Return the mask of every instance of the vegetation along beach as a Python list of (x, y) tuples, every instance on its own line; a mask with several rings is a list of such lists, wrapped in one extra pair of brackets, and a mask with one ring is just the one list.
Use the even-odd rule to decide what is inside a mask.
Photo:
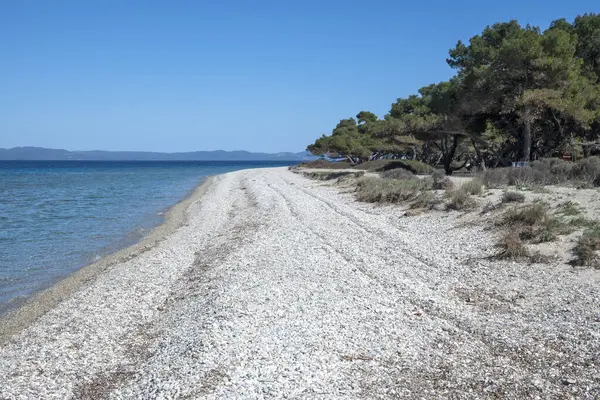
[[(527, 15), (526, 23), (508, 19), (476, 26), (454, 12), (466, 6), (437, 4), (435, 10), (382, 4), (377, 17), (348, 6), (298, 5), (297, 14), (271, 5), (237, 11), (197, 8), (187, 14), (169, 8), (147, 12), (155, 18), (135, 27), (178, 35), (127, 43), (153, 70), (133, 73), (111, 68), (111, 80), (126, 75), (114, 99), (131, 95), (130, 87), (145, 94), (123, 110), (88, 99), (117, 123), (143, 135), (118, 130), (110, 144), (128, 140), (144, 149), (134, 151), (67, 151), (22, 146), (0, 150), (0, 399), (600, 399), (600, 14), (568, 11), (569, 18), (559, 19), (547, 10), (566, 10), (569, 5), (549, 2)], [(438, 81), (411, 92), (404, 87), (401, 97), (375, 100), (376, 88), (389, 90), (391, 77), (380, 83), (377, 69), (387, 60), (368, 51), (385, 38), (398, 38), (395, 15), (424, 24), (442, 12), (459, 34), (445, 58), (450, 72), (398, 74), (416, 88), (418, 82)], [(303, 129), (305, 151), (192, 151), (190, 143), (281, 147), (285, 137), (291, 144)], [(189, 31), (216, 28), (215, 21), (243, 31), (209, 33), (222, 46), (175, 41), (190, 37)], [(189, 61), (195, 50), (204, 56), (193, 63), (170, 64), (175, 53)], [(352, 36), (352, 48), (339, 57), (336, 45)], [(411, 31), (397, 47), (421, 46)], [(195, 98), (191, 91), (170, 92), (177, 84), (211, 96)], [(394, 57), (394, 70), (420, 60)], [(329, 121), (330, 133), (304, 128)], [(67, 128), (51, 118), (43, 120), (48, 129)], [(218, 88), (198, 84), (205, 77), (221, 82)], [(142, 64), (126, 57), (119, 68)], [(333, 17), (344, 21), (344, 29), (332, 28)], [(205, 134), (199, 139), (188, 132), (196, 126)], [(319, 77), (316, 93), (306, 76)], [(25, 138), (33, 125), (17, 125)], [(491, 9), (471, 10), (482, 19)], [(195, 15), (211, 28), (197, 27)]]

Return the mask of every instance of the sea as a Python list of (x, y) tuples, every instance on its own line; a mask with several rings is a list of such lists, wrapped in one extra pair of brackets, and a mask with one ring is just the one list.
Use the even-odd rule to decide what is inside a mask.
[(17, 306), (34, 293), (50, 286), (86, 265), (95, 262), (103, 256), (134, 244), (142, 239), (154, 227), (162, 223), (166, 211), (188, 195), (208, 176), (244, 169), (293, 165), (298, 162), (260, 161), (227, 162), (191, 161), (174, 162), (170, 161), (0, 161), (0, 315)]

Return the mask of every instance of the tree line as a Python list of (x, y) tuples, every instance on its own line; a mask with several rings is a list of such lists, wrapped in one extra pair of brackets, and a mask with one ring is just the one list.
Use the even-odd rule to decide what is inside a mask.
[(534, 26), (522, 26), (514, 20), (489, 26), (465, 43), (460, 41), (449, 52), (447, 63), (457, 72), (450, 80), (425, 86), (406, 98), (398, 98), (383, 119), (368, 111), (361, 111), (353, 118), (342, 119), (329, 135), (324, 135), (306, 148), (313, 154), (344, 158), (354, 164), (381, 158), (408, 158), (443, 167), (447, 174), (472, 164), (481, 168), (500, 166), (512, 161), (528, 161), (541, 158), (561, 156), (566, 153), (575, 156), (589, 156), (600, 151), (600, 14), (591, 13), (576, 17), (572, 23), (562, 19), (556, 20), (544, 31)]

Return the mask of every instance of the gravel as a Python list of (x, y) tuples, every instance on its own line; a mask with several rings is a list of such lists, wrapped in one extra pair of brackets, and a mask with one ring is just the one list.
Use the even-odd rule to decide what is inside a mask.
[(356, 203), (351, 194), (320, 182), (310, 181), (283, 168), (240, 171), (216, 177), (202, 195), (189, 204), (187, 222), (151, 248), (104, 271), (0, 347), (0, 398), (158, 398), (252, 399), (261, 398), (516, 398), (598, 398), (600, 394), (600, 271), (492, 261), (494, 237), (485, 228), (459, 213), (433, 213), (405, 218), (402, 208)]

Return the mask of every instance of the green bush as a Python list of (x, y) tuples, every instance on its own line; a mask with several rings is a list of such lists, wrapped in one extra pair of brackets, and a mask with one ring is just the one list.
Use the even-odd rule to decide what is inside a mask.
[(401, 168), (409, 171), (415, 174), (428, 174), (432, 173), (436, 170), (428, 164), (416, 160), (396, 159), (383, 159), (381, 160), (375, 160), (360, 164), (353, 167), (355, 169), (372, 171), (373, 172), (381, 172)]
[(404, 168), (416, 174), (430, 174), (435, 172), (435, 168), (434, 168), (428, 164), (415, 160), (401, 160), (401, 164), (405, 167)]
[(415, 175), (411, 172), (405, 169), (399, 168), (395, 169), (393, 169), (385, 171), (381, 173), (381, 177), (385, 179), (416, 179)]
[(558, 235), (570, 233), (571, 229), (568, 223), (549, 214), (549, 210), (547, 205), (542, 203), (537, 203), (519, 208), (513, 208), (506, 211), (502, 217), (495, 225), (506, 226), (513, 231), (518, 233), (521, 239), (528, 240), (538, 243), (546, 242), (554, 240)]

